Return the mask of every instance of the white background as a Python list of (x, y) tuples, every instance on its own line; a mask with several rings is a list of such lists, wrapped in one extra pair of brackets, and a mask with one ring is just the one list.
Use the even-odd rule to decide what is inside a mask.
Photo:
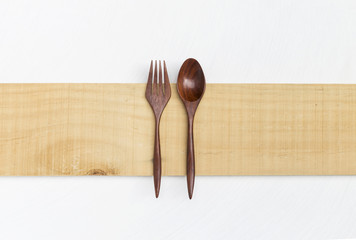
[[(233, 83), (356, 83), (356, 1), (324, 0), (293, 0), (183, 1), (131, 1), (105, 0), (31, 1), (1, 0), (0, 5), (0, 82), (128, 82), (142, 83), (146, 81), (150, 59), (166, 59), (171, 81), (175, 82), (179, 67), (186, 58), (191, 57), (198, 59), (204, 70), (208, 83), (228, 82)], [(309, 239), (356, 238), (356, 176), (241, 177), (197, 177), (193, 201), (188, 199), (185, 177), (163, 177), (160, 199), (154, 199), (153, 179), (149, 177), (0, 177), (0, 239), (236, 239)]]

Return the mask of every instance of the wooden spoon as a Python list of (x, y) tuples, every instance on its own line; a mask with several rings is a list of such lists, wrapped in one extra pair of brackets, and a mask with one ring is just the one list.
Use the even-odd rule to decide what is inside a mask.
[(188, 136), (187, 159), (187, 181), (189, 197), (191, 199), (193, 194), (195, 173), (195, 161), (194, 150), (193, 129), (193, 125), (195, 113), (205, 91), (206, 84), (204, 74), (202, 69), (198, 61), (192, 58), (188, 58), (183, 64), (180, 69), (178, 76), (177, 83), (177, 87), (178, 93), (184, 104), (187, 112), (188, 118)]

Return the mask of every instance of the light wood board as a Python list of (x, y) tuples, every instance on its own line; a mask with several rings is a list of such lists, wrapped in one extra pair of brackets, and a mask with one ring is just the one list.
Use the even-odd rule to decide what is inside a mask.
[[(196, 175), (343, 175), (356, 174), (356, 85), (233, 84), (208, 84), (205, 95), (198, 109), (195, 121)], [(120, 175), (145, 176), (152, 175), (152, 166), (154, 122), (153, 114), (144, 96), (145, 84), (0, 84), (0, 175), (10, 176), (81, 175)], [(161, 144), (163, 175), (185, 175), (186, 145), (187, 128), (185, 111), (173, 83), (171, 100), (163, 114), (161, 124)]]

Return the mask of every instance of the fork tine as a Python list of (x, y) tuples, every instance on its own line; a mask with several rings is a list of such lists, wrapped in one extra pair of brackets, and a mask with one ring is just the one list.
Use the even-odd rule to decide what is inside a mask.
[(162, 73), (161, 62), (159, 59), (159, 84), (158, 91), (158, 95), (164, 94), (164, 91), (162, 87)]
[(155, 64), (154, 75), (153, 94), (156, 94), (157, 92), (157, 60), (155, 60)]
[(170, 83), (167, 70), (165, 61), (163, 61), (164, 69), (164, 84), (165, 94), (169, 94), (169, 96), (171, 92)]
[(146, 93), (151, 94), (152, 92), (152, 79), (153, 65), (153, 61), (151, 60), (150, 68), (148, 78), (146, 89)]

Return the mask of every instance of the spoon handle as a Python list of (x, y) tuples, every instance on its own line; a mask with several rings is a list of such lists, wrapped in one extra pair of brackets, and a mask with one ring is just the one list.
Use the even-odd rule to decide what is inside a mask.
[(189, 197), (191, 199), (193, 195), (194, 184), (195, 176), (195, 161), (194, 148), (193, 129), (193, 125), (194, 117), (189, 117), (188, 124), (188, 141), (187, 151), (188, 149), (187, 158), (187, 182)]
[(159, 127), (160, 121), (159, 117), (158, 120), (156, 117), (155, 132), (154, 151), (153, 168), (154, 182), (155, 192), (156, 198), (158, 198), (160, 190), (161, 176), (161, 159), (160, 142)]

